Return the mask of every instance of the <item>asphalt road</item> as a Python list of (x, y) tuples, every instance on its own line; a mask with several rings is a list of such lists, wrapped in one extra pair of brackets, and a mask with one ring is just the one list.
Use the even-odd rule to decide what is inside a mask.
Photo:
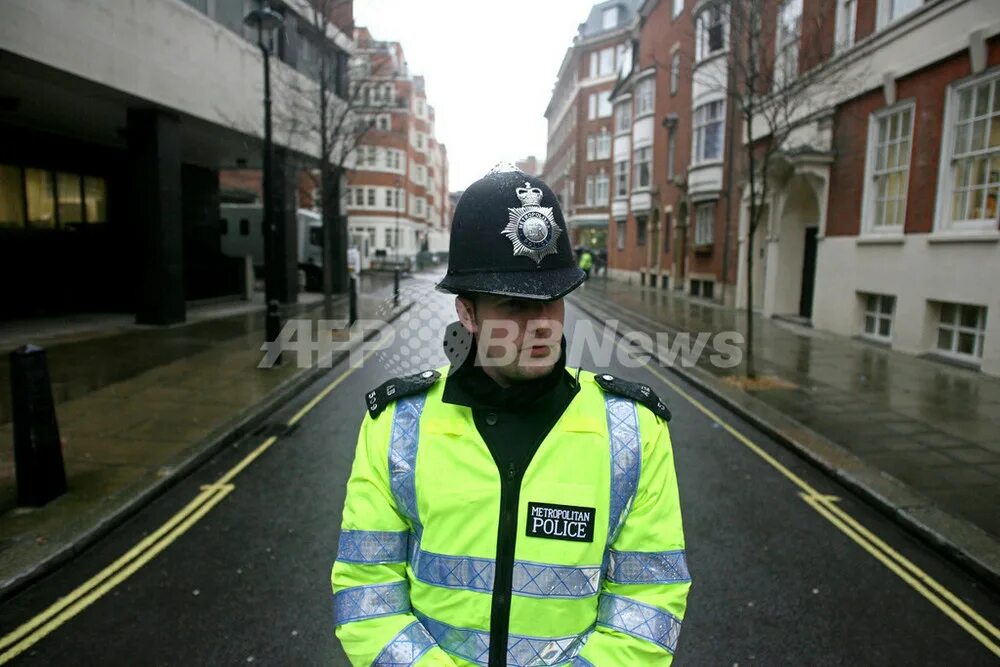
[[(427, 278), (408, 282), (408, 296), (419, 302), (395, 327), (400, 333), (392, 347), (345, 376), (296, 426), (235, 474), (230, 471), (266, 440), (264, 435), (249, 437), (223, 452), (76, 559), (0, 607), (0, 635), (11, 632), (123, 556), (196, 498), (217, 493), (205, 512), (148, 561), (134, 553), (128, 562), (139, 566), (115, 585), (105, 587), (40, 628), (36, 642), (10, 663), (20, 665), (348, 665), (333, 633), (329, 572), (336, 550), (343, 497), (367, 390), (394, 374), (444, 363), (434, 336), (453, 313), (450, 299), (432, 293)], [(651, 384), (673, 411), (671, 426), (685, 522), (689, 564), (694, 582), (675, 665), (996, 665), (999, 661), (981, 642), (802, 499), (798, 485), (660, 379), (667, 378), (815, 490), (841, 498), (835, 505), (995, 625), (1000, 621), (1000, 604), (967, 575), (812, 467), (664, 369), (627, 369), (614, 362), (608, 372)], [(283, 424), (349, 368), (341, 364), (271, 419)], [(568, 326), (585, 315), (569, 307)], [(229, 487), (209, 487), (228, 473)]]

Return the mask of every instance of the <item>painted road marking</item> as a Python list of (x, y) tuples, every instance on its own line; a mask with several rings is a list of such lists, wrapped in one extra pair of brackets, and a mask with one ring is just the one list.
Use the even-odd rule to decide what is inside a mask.
[[(212, 484), (202, 485), (198, 495), (154, 532), (139, 542), (121, 557), (68, 594), (31, 619), (0, 639), (0, 665), (7, 663), (84, 610), (159, 554), (194, 525), (236, 488), (230, 481), (265, 452), (278, 440), (271, 435)], [(290, 427), (318, 405), (320, 401), (347, 378), (357, 368), (349, 367), (303, 407), (288, 423)], [(363, 356), (361, 366), (377, 350), (371, 349)]]
[[(818, 513), (856, 542), (982, 644), (995, 655), (1000, 656), (1000, 645), (989, 638), (1000, 639), (1000, 631), (987, 620), (915, 564), (864, 527), (840, 507), (836, 505), (837, 497), (821, 493), (748, 438), (693, 396), (665, 376), (651, 364), (647, 364), (644, 368), (762, 459), (801, 490), (799, 495)], [(620, 334), (616, 346), (627, 353), (632, 354)]]

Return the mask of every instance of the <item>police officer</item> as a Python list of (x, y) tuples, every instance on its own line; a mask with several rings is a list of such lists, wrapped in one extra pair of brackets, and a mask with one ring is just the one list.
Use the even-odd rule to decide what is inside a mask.
[(497, 168), (466, 190), (453, 215), (448, 273), (437, 288), (455, 294), (460, 324), (448, 327), (445, 348), (469, 350), (450, 367), (390, 380), (369, 393), (347, 493), (337, 559), (332, 574), (337, 634), (354, 665), (666, 665), (672, 661), (690, 588), (666, 407), (648, 387), (605, 374), (566, 369), (563, 297), (582, 283), (583, 273), (575, 263), (560, 206), (546, 183), (511, 168)]

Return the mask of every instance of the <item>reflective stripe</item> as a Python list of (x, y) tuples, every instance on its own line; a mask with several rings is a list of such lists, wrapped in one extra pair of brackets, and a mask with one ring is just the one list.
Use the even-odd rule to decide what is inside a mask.
[(415, 479), (415, 468), (419, 435), (419, 421), (425, 402), (425, 393), (413, 396), (406, 397), (396, 402), (392, 426), (389, 451), (389, 470), (391, 491), (400, 512), (409, 519), (419, 534), (420, 526), (417, 511)]
[(341, 533), (339, 540), (337, 560), (343, 562), (365, 564), (401, 563), (406, 561), (408, 532), (346, 530)]
[[(507, 664), (523, 667), (539, 667), (560, 664), (574, 659), (593, 630), (589, 629), (582, 634), (553, 638), (544, 638), (510, 634), (508, 638), (507, 651)], [(489, 657), (489, 632), (485, 631), (456, 627), (427, 617), (414, 610), (415, 614), (431, 634), (442, 649), (461, 658), (480, 665), (486, 665)]]
[(406, 613), (410, 611), (409, 587), (407, 581), (400, 581), (395, 583), (354, 587), (341, 590), (334, 595), (334, 608), (336, 625), (340, 625), (351, 622), (395, 614)]
[(611, 549), (607, 574), (608, 580), (620, 584), (665, 584), (691, 581), (684, 550), (656, 552), (638, 552), (618, 551)]
[(419, 621), (414, 621), (397, 634), (385, 647), (373, 663), (373, 667), (408, 667), (412, 665), (425, 653), (435, 645), (434, 640)]
[(605, 398), (611, 457), (611, 484), (608, 541), (609, 546), (616, 537), (625, 518), (626, 510), (632, 501), (638, 485), (641, 463), (641, 446), (637, 410), (632, 400), (606, 393)]
[[(512, 594), (535, 597), (586, 598), (599, 593), (601, 566), (582, 567), (551, 565), (526, 561), (514, 561), (512, 577)], [(464, 557), (444, 555), (422, 550), (417, 543), (411, 553), (410, 563), (416, 578), (425, 583), (442, 587), (492, 593), (495, 574), (495, 560), (486, 558)]]
[(655, 643), (671, 653), (675, 651), (682, 623), (677, 618), (665, 611), (629, 598), (605, 593), (601, 595), (598, 613), (597, 624)]

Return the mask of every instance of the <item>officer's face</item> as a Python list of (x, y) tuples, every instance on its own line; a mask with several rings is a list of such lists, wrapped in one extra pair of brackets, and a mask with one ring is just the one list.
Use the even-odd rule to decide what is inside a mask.
[(543, 376), (551, 371), (559, 358), (565, 311), (563, 299), (545, 302), (486, 295), (476, 295), (474, 300), (463, 297), (455, 299), (458, 315), (464, 326), (476, 336), (478, 353), (477, 361), (491, 377), (503, 386)]

